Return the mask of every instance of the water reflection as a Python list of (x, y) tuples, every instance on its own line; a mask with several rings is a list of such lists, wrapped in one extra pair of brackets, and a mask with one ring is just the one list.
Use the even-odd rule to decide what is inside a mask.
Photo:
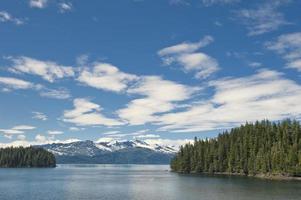
[(240, 177), (202, 176), (180, 175), (169, 172), (169, 166), (163, 165), (79, 165), (59, 165), (54, 169), (0, 169), (0, 200), (24, 199), (39, 200), (52, 200), (61, 199), (74, 200), (85, 199), (100, 200), (104, 199), (113, 200), (151, 200), (155, 199), (174, 200), (181, 200), (185, 199), (193, 200), (197, 199), (204, 200), (266, 200), (270, 199), (277, 200), (294, 200), (301, 199), (301, 183), (294, 181), (272, 181)]

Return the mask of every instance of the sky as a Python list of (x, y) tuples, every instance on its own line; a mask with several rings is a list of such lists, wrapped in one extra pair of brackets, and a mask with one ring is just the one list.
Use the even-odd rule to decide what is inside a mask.
[(58, 142), (66, 143), (81, 140), (101, 141), (139, 139), (151, 143), (180, 145), (194, 138), (211, 138), (228, 129), (249, 122), (266, 119), (276, 121), (288, 118), (301, 120), (301, 2), (297, 0), (262, 0), (258, 1), (236, 0), (119, 0), (1, 0), (0, 7), (0, 146), (31, 145)]

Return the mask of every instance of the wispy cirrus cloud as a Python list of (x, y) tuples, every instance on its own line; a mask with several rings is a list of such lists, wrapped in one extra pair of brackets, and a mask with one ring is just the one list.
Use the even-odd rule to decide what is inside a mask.
[(27, 90), (29, 89), (37, 91), (40, 95), (42, 97), (57, 99), (69, 99), (71, 96), (70, 91), (65, 88), (51, 89), (39, 84), (35, 84), (31, 82), (16, 78), (10, 77), (0, 77), (0, 89), (4, 92), (10, 92), (14, 90)]
[(102, 133), (104, 135), (109, 135), (120, 134), (121, 132), (117, 130), (115, 131), (110, 131)]
[(54, 130), (50, 130), (46, 132), (50, 135), (60, 135), (64, 133), (63, 131)]
[(47, 115), (41, 112), (34, 111), (33, 113), (32, 111), (33, 116), (31, 117), (34, 119), (43, 120), (41, 121), (46, 121), (48, 119)]
[(42, 0), (29, 0), (29, 5), (31, 8), (44, 9), (47, 7), (50, 7), (50, 5), (55, 5), (57, 8), (59, 13), (64, 13), (71, 12), (73, 9), (73, 3), (72, 5), (71, 1), (65, 0), (67, 1), (62, 0), (60, 1)]
[(8, 59), (12, 61), (13, 63), (11, 67), (10, 66), (10, 71), (16, 73), (22, 73), (40, 76), (40, 77), (49, 82), (53, 82), (59, 79), (70, 77), (73, 77), (75, 74), (73, 67), (60, 65), (54, 62), (50, 61), (46, 61), (38, 60), (33, 58), (22, 56), (20, 57), (9, 57)]
[(169, 0), (170, 5), (190, 5), (190, 4), (189, 0)]
[(195, 72), (195, 77), (199, 79), (203, 79), (208, 77), (214, 73), (219, 70), (218, 62), (213, 58), (206, 54), (201, 52), (197, 52), (199, 49), (208, 45), (214, 41), (213, 37), (209, 36), (206, 36), (198, 42), (195, 43), (187, 42), (164, 48), (158, 51), (158, 55), (162, 58), (164, 65), (168, 66), (173, 64), (177, 64), (183, 67), (184, 72)]
[(193, 43), (189, 42), (183, 42), (183, 43), (168, 47), (161, 49), (158, 53), (159, 56), (166, 56), (172, 54), (177, 54), (190, 53), (194, 52), (199, 49), (208, 45), (214, 41), (213, 37), (211, 36), (206, 36), (203, 38), (198, 42)]
[(201, 0), (202, 4), (206, 6), (221, 5), (231, 4), (240, 2), (240, 0)]
[(68, 139), (64, 140), (60, 140), (56, 139), (52, 136), (49, 136), (49, 137), (39, 134), (38, 133), (35, 137), (35, 139), (30, 141), (26, 140), (25, 136), (19, 135), (18, 134), (17, 140), (7, 143), (0, 143), (0, 147), (2, 148), (9, 147), (17, 147), (22, 146), (24, 147), (38, 145), (46, 144), (59, 143), (68, 143), (80, 141), (79, 139), (73, 138)]
[(36, 129), (36, 127), (27, 125), (18, 125), (11, 128), (7, 129), (0, 129), (0, 133), (1, 133), (7, 138), (12, 139), (13, 135), (21, 135), (25, 133), (27, 131), (31, 130)]
[(24, 135), (18, 135), (17, 138), (17, 140), (24, 141), (26, 138), (26, 136)]
[(37, 127), (26, 125), (19, 125), (15, 126), (11, 129), (16, 130), (32, 130), (36, 128)]
[(78, 131), (85, 130), (85, 128), (81, 127), (69, 127), (69, 130), (72, 131)]
[(0, 77), (0, 88), (1, 86), (3, 91), (7, 91), (21, 89), (31, 89), (35, 87), (36, 86), (32, 83), (24, 80), (11, 77)]
[[(203, 6), (210, 7), (208, 6), (221, 5), (225, 5), (232, 4), (240, 2), (240, 0), (201, 0), (199, 1)], [(188, 0), (169, 0), (169, 3), (172, 5), (189, 5), (194, 1)]]
[(69, 99), (71, 96), (70, 91), (64, 88), (52, 89), (51, 89), (39, 84), (35, 84), (21, 79), (10, 77), (0, 77), (0, 89), (4, 92), (10, 92), (14, 90), (32, 90), (37, 91), (40, 95), (42, 97), (57, 99)]
[(160, 135), (154, 134), (146, 134), (142, 135), (134, 136), (135, 139), (145, 139), (156, 138), (160, 138)]
[(54, 99), (67, 99), (71, 98), (71, 95), (69, 90), (65, 88), (61, 88), (55, 89), (44, 88), (44, 89), (40, 91), (40, 96)]
[(23, 25), (25, 23), (25, 19), (17, 18), (13, 16), (9, 13), (5, 11), (0, 11), (0, 22), (10, 22), (17, 25)]
[(274, 31), (280, 28), (281, 26), (290, 24), (291, 23), (287, 22), (283, 14), (279, 11), (279, 7), (289, 2), (288, 0), (277, 0), (275, 1), (268, 1), (265, 3), (259, 5), (255, 8), (249, 9), (244, 9), (237, 11), (236, 12), (238, 20), (246, 26), (248, 31), (248, 35), (251, 36), (261, 35), (262, 34)]
[(256, 67), (261, 67), (263, 64), (259, 62), (250, 62), (247, 64), (251, 67), (258, 68)]
[(161, 113), (173, 110), (176, 106), (175, 102), (183, 101), (189, 99), (193, 93), (200, 89), (196, 87), (191, 87), (184, 85), (171, 81), (162, 79), (161, 77), (155, 76), (144, 76), (138, 84), (127, 90), (127, 93), (139, 95), (145, 97), (134, 99), (128, 104), (126, 108), (121, 109), (117, 111), (118, 114), (121, 119), (125, 120), (132, 125), (136, 125), (157, 121), (155, 114)]
[(72, 11), (73, 7), (72, 3), (70, 2), (60, 2), (59, 4), (58, 2), (59, 11), (62, 13), (64, 13)]
[(48, 0), (29, 0), (29, 3), (30, 7), (37, 8), (41, 9), (46, 7), (48, 3)]
[(190, 107), (183, 111), (170, 113), (165, 114), (158, 118), (159, 124), (163, 126), (158, 130), (162, 131), (183, 132), (191, 132), (230, 128), (241, 124), (247, 121), (252, 122), (263, 119), (278, 120), (286, 118), (301, 118), (301, 107), (298, 100), (301, 99), (301, 85), (291, 80), (284, 78), (282, 74), (276, 71), (268, 70), (261, 70), (256, 74), (248, 77), (236, 78), (226, 78), (210, 82), (210, 86), (214, 88), (214, 95), (206, 101), (202, 101), (191, 105)]
[(296, 32), (294, 33), (284, 34), (278, 37), (276, 40), (265, 43), (266, 48), (270, 50), (274, 51), (282, 56), (287, 62), (286, 67), (289, 68), (295, 69), (301, 72), (301, 32)]
[(132, 132), (126, 132), (126, 133), (119, 131), (109, 131), (102, 134), (106, 136), (103, 138), (114, 138), (115, 140), (120, 139), (127, 137), (131, 137), (135, 139), (155, 138), (158, 138), (159, 135), (151, 134), (145, 134), (150, 130), (146, 129), (141, 129), (143, 130), (140, 130)]
[(81, 98), (76, 98), (78, 99), (74, 99), (73, 104), (74, 108), (71, 110), (65, 110), (63, 114), (62, 120), (66, 122), (75, 124), (79, 126), (103, 125), (106, 126), (116, 126), (124, 124), (124, 123), (116, 119), (110, 118), (105, 117), (103, 114), (101, 114), (102, 107), (99, 105), (90, 101), (89, 99)]

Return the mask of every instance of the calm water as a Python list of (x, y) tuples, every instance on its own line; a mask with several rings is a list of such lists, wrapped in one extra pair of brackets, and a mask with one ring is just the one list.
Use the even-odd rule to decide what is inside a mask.
[(60, 165), (54, 169), (0, 169), (0, 200), (12, 200), (16, 199), (21, 200), (63, 200), (61, 199), (74, 200), (84, 199), (91, 200), (177, 200), (192, 200), (196, 199), (205, 200), (295, 200), (301, 200), (301, 182), (289, 181), (269, 181), (249, 178), (237, 177), (224, 177), (194, 176), (180, 175), (168, 172), (169, 166), (147, 165)]

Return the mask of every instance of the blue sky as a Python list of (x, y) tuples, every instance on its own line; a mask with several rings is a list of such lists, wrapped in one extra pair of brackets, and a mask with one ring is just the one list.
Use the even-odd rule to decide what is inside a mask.
[(202, 138), (215, 136), (220, 132), (248, 121), (267, 119), (275, 121), (287, 118), (300, 119), (301, 115), (301, 28), (300, 1), (286, 0), (266, 0), (256, 1), (234, 0), (142, 0), (104, 1), (92, 0), (88, 1), (72, 0), (2, 0), (0, 4), (0, 140), (1, 146), (36, 144), (54, 142), (65, 142), (90, 139), (95, 141), (115, 139), (119, 140), (136, 138), (155, 143), (180, 144), (196, 136)]

